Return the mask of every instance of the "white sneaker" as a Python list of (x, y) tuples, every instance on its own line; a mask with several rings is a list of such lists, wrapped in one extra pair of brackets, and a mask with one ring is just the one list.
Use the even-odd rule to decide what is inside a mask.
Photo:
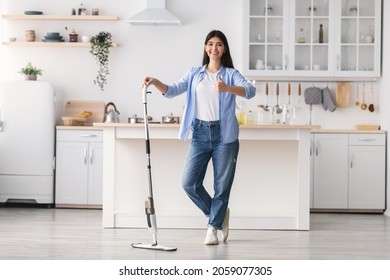
[(210, 225), (207, 231), (206, 237), (204, 241), (204, 244), (207, 245), (217, 245), (219, 244), (217, 234), (217, 229), (216, 229)]
[(222, 240), (225, 241), (227, 240), (229, 233), (229, 224), (230, 214), (230, 210), (228, 207), (227, 209), (224, 220), (222, 226), (222, 231), (221, 229), (222, 236)]

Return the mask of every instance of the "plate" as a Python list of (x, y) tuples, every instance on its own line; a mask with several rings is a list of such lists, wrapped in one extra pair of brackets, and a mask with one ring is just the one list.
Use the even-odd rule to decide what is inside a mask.
[(41, 15), (44, 13), (41, 11), (25, 11), (24, 14), (27, 15)]
[(42, 39), (43, 42), (64, 42), (64, 39), (54, 39), (56, 40), (50, 39)]

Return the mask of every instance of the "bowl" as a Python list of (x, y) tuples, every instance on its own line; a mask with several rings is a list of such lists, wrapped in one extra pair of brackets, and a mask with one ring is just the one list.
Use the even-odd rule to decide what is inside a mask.
[(59, 37), (60, 35), (60, 33), (58, 32), (47, 32), (47, 35), (45, 36), (50, 37)]
[(82, 42), (86, 43), (90, 42), (90, 37), (86, 35), (83, 35), (81, 38)]
[(9, 37), (9, 41), (11, 42), (15, 42), (17, 38), (15, 37)]
[(180, 117), (174, 116), (172, 114), (168, 116), (163, 116), (162, 119), (161, 123), (166, 124), (179, 124), (180, 121)]

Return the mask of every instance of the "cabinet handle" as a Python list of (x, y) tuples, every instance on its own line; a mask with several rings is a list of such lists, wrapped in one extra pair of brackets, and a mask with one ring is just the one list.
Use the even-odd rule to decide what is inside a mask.
[(93, 162), (93, 148), (91, 148), (90, 151), (89, 155), (90, 159), (90, 163), (92, 166)]
[(288, 57), (286, 54), (285, 59), (285, 66), (284, 67), (285, 71), (287, 71), (288, 61)]
[(86, 166), (87, 162), (87, 150), (88, 149), (84, 148), (84, 163)]
[(350, 167), (352, 170), (353, 166), (353, 153), (351, 153), (350, 156)]
[(316, 142), (315, 153), (317, 157), (319, 153), (318, 146), (319, 146), (318, 139), (317, 140)]
[(89, 138), (98, 137), (96, 134), (80, 134), (80, 137)]
[(313, 152), (312, 154), (313, 148), (313, 139), (310, 139), (310, 156), (312, 156)]
[(367, 142), (371, 141), (375, 141), (377, 139), (371, 138), (359, 138), (358, 141), (363, 141)]
[(3, 120), (2, 122), (1, 111), (0, 109), (0, 132), (2, 132), (4, 127), (3, 124), (4, 126)]

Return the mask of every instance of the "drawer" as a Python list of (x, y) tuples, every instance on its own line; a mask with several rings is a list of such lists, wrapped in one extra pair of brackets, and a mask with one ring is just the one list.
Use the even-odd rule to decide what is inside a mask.
[(103, 131), (99, 130), (57, 130), (57, 141), (68, 141), (89, 142), (102, 142), (103, 140)]
[(380, 146), (384, 146), (386, 141), (386, 137), (385, 134), (349, 134), (349, 145), (369, 146), (370, 145)]

